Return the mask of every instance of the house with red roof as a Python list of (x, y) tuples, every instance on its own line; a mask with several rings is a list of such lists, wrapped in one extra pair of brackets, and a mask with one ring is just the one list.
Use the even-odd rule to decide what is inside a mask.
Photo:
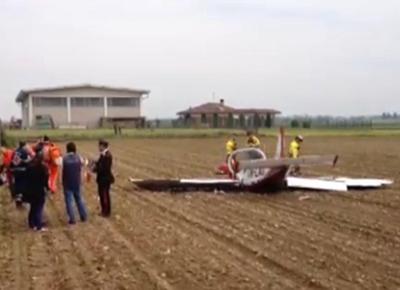
[(282, 113), (279, 111), (274, 109), (260, 108), (236, 108), (226, 105), (224, 99), (221, 99), (220, 102), (210, 102), (181, 111), (177, 113), (180, 121), (187, 127), (212, 128), (254, 128), (271, 127), (274, 119), (276, 115)]

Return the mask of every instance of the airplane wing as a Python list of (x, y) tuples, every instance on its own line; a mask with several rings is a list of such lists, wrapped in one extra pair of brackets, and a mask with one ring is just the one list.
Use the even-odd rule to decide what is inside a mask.
[(309, 178), (288, 176), (286, 179), (287, 186), (288, 188), (303, 189), (319, 190), (326, 191), (341, 191), (345, 192), (351, 189), (356, 189), (379, 188), (384, 187), (393, 183), (393, 181), (385, 179), (352, 178), (343, 177), (333, 178), (329, 178), (325, 177), (319, 178)]
[(338, 177), (334, 180), (340, 181), (346, 183), (347, 187), (350, 188), (378, 188), (394, 184), (392, 180), (384, 179), (364, 178), (352, 178), (342, 177)]
[(302, 189), (320, 190), (327, 191), (347, 191), (348, 189), (346, 183), (340, 181), (332, 180), (325, 180), (318, 178), (311, 178), (295, 177), (289, 176), (286, 178), (287, 188)]
[(206, 191), (221, 190), (229, 190), (231, 191), (240, 189), (241, 185), (239, 181), (230, 179), (147, 179), (145, 180), (141, 179), (137, 179), (129, 178), (130, 182), (140, 188), (153, 191), (175, 191), (202, 190)]
[(330, 165), (334, 166), (338, 159), (338, 155), (327, 155), (325, 156), (303, 156), (296, 159), (291, 158), (271, 159), (265, 159), (247, 160), (239, 162), (239, 170), (248, 169), (270, 168), (286, 166), (315, 165)]

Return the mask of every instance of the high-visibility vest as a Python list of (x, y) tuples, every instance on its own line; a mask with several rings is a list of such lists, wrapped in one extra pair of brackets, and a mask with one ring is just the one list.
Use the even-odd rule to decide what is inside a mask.
[(232, 139), (230, 140), (226, 143), (226, 151), (228, 155), (232, 154), (236, 149), (237, 151), (237, 144), (235, 140)]
[(299, 157), (300, 149), (300, 143), (295, 140), (294, 140), (290, 143), (289, 152), (289, 156), (292, 158), (297, 158)]
[(261, 143), (259, 139), (258, 137), (257, 139), (257, 137), (253, 135), (248, 138), (247, 143), (249, 147), (256, 147), (256, 148), (260, 147)]
[(10, 149), (6, 149), (3, 153), (2, 155), (3, 161), (2, 161), (4, 166), (6, 167), (10, 167), (10, 166), (12, 162), (14, 151)]

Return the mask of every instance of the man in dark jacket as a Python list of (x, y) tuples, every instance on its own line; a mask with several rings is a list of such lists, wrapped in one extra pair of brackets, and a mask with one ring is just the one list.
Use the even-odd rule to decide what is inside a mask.
[(75, 143), (71, 142), (66, 145), (67, 154), (63, 157), (62, 168), (62, 178), (63, 184), (66, 209), (69, 219), (69, 224), (75, 224), (75, 218), (73, 206), (73, 200), (75, 200), (78, 210), (81, 221), (84, 222), (87, 220), (87, 213), (86, 209), (81, 193), (81, 171), (83, 163), (82, 159), (77, 153), (76, 147)]
[(26, 143), (21, 141), (18, 147), (15, 151), (13, 155), (11, 165), (10, 167), (14, 177), (14, 197), (16, 204), (17, 208), (22, 208), (23, 198), (27, 193), (27, 189), (29, 188), (28, 181), (27, 168), (31, 160), (31, 157), (27, 148)]
[(30, 208), (28, 219), (29, 227), (34, 230), (39, 231), (47, 230), (43, 226), (43, 211), (45, 203), (46, 193), (48, 190), (48, 171), (47, 167), (43, 164), (43, 158), (42, 154), (37, 154), (27, 168), (27, 181), (28, 189), (24, 197), (25, 201), (29, 202)]
[(108, 218), (111, 214), (111, 209), (110, 188), (114, 181), (114, 177), (112, 173), (112, 155), (109, 150), (109, 146), (108, 142), (104, 140), (99, 140), (99, 146), (100, 156), (95, 165), (94, 171), (98, 174), (96, 179), (98, 186), (98, 192), (100, 200), (101, 210), (101, 215)]

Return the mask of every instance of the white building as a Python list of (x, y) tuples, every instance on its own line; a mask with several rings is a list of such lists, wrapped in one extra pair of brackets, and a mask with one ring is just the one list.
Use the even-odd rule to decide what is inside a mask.
[(81, 85), (21, 90), (16, 99), (17, 103), (21, 103), (22, 113), (22, 128), (33, 128), (42, 118), (51, 118), (55, 128), (77, 126), (91, 128), (100, 126), (101, 122), (105, 120), (116, 121), (129, 121), (133, 122), (143, 120), (141, 113), (141, 101), (149, 96), (150, 91), (138, 89), (101, 86), (86, 84)]

